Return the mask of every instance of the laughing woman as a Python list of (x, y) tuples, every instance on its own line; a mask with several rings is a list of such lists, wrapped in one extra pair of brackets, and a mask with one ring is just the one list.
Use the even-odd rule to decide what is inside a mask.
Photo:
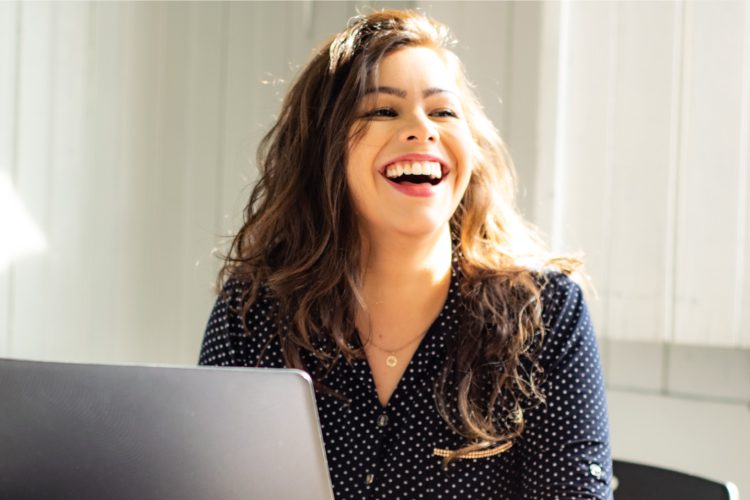
[(208, 324), (200, 357), (202, 365), (304, 368), (314, 378), (319, 414), (336, 499), (395, 499), (610, 498), (611, 464), (606, 406), (597, 347), (581, 289), (569, 278), (579, 263), (550, 254), (515, 208), (513, 167), (500, 138), (471, 92), (445, 26), (415, 12), (385, 11), (355, 18), (313, 57), (287, 94), (278, 120), (264, 139), (259, 150), (260, 177), (245, 210), (245, 219), (219, 276), (220, 294)]

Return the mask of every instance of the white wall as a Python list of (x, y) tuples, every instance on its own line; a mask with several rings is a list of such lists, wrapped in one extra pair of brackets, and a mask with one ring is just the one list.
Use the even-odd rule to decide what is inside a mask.
[[(46, 239), (46, 251), (16, 259), (0, 276), (6, 314), (2, 322), (2, 354), (30, 358), (112, 361), (140, 360), (173, 362), (192, 358), (210, 296), (209, 284), (216, 267), (208, 256), (216, 240), (218, 137), (218, 81), (210, 82), (210, 75), (221, 74), (216, 65), (222, 59), (206, 45), (195, 51), (205, 30), (219, 31), (222, 9), (204, 12), (166, 4), (2, 3), (2, 22), (17, 33), (10, 58), (18, 70), (2, 74), (3, 82), (15, 103), (4, 112), (9, 124), (0, 133), (7, 140), (4, 156), (13, 159), (1, 167)], [(191, 98), (189, 84), (200, 84), (205, 94)], [(189, 24), (200, 16), (201, 30), (188, 33)]]
[(750, 282), (747, 271), (750, 254), (750, 222), (747, 199), (750, 166), (748, 122), (750, 118), (750, 4), (740, 1), (719, 2), (562, 2), (545, 11), (544, 52), (541, 58), (546, 84), (541, 147), (546, 160), (537, 164), (536, 219), (551, 235), (553, 243), (560, 249), (583, 249), (601, 299), (593, 304), (594, 316), (604, 336), (616, 339), (750, 348)]

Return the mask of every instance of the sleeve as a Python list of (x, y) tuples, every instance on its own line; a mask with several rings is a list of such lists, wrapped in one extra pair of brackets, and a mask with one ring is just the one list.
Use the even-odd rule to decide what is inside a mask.
[(250, 305), (245, 316), (242, 315), (244, 297), (247, 285), (230, 279), (224, 287), (223, 291), (219, 296), (210, 315), (206, 328), (199, 357), (199, 365), (242, 367), (259, 367), (280, 368), (285, 366), (279, 343), (275, 336), (276, 329), (275, 312), (277, 305), (267, 294), (267, 289), (263, 288), (260, 296)]
[(227, 286), (223, 293), (219, 295), (208, 320), (199, 356), (199, 365), (228, 366), (236, 366), (235, 351), (233, 339), (242, 334), (243, 328), (241, 318), (233, 312), (229, 302), (235, 302), (236, 295), (231, 293), (231, 287)]
[(545, 403), (526, 412), (526, 425), (522, 440), (521, 468), (522, 474), (523, 498), (576, 499), (612, 499), (611, 480), (612, 469), (609, 439), (607, 407), (599, 355), (590, 318), (580, 287), (563, 274), (553, 274), (543, 292), (544, 310), (546, 333), (539, 361), (543, 369), (541, 389), (545, 396)]

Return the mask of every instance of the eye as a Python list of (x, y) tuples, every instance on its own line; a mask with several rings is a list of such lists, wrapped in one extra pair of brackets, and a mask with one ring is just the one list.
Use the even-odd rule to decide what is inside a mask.
[(429, 113), (433, 116), (444, 118), (458, 118), (458, 113), (453, 110), (449, 108), (441, 108)]
[(390, 118), (398, 116), (396, 112), (393, 108), (387, 107), (382, 107), (366, 112), (363, 116), (363, 118)]

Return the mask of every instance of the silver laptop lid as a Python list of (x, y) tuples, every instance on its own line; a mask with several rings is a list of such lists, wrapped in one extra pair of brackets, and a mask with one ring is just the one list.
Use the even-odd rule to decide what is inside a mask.
[(189, 367), (87, 365), (0, 359), (0, 499), (142, 500), (197, 499), (206, 500), (293, 499), (333, 499), (311, 381), (306, 373), (295, 370)]

